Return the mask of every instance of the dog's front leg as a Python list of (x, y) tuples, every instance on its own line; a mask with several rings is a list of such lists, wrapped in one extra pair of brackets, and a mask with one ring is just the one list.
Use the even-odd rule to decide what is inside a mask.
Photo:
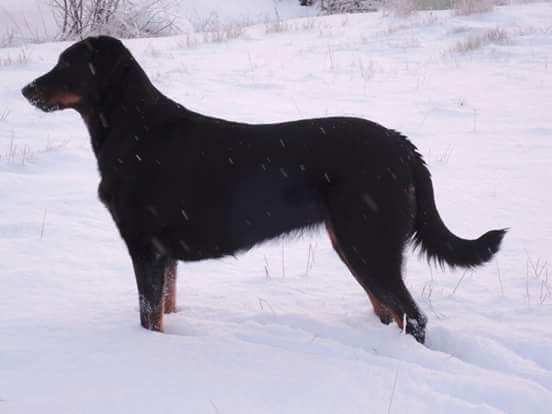
[(167, 257), (154, 253), (151, 254), (137, 251), (130, 251), (134, 267), (139, 296), (140, 313), (141, 325), (145, 328), (150, 330), (162, 332), (163, 328), (164, 300), (165, 296), (165, 273), (170, 261)]

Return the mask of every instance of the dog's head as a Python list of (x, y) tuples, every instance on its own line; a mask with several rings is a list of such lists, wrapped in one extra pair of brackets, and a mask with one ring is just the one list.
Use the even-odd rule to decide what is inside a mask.
[(109, 90), (110, 86), (119, 81), (116, 77), (132, 58), (130, 53), (120, 41), (114, 38), (105, 36), (91, 37), (74, 44), (62, 52), (55, 67), (51, 71), (36, 79), (22, 89), (22, 94), (34, 105), (46, 112), (69, 108), (77, 109), (96, 104)]

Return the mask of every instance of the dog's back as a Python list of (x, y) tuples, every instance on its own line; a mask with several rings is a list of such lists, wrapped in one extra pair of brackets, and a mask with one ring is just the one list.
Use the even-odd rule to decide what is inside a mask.
[[(157, 237), (172, 254), (186, 260), (220, 256), (247, 249), (262, 241), (323, 223), (328, 217), (329, 200), (349, 197), (351, 192), (373, 213), (374, 206), (369, 202), (403, 206), (405, 218), (411, 216), (405, 191), (412, 186), (411, 164), (416, 160), (404, 137), (377, 124), (357, 118), (328, 118), (260, 125), (241, 124), (207, 117), (182, 109), (179, 119), (170, 119), (170, 129), (151, 130), (149, 135), (136, 141), (132, 150), (125, 148), (126, 156), (119, 156), (118, 174), (102, 175), (105, 183), (125, 177), (124, 191), (133, 195), (125, 209), (142, 212), (133, 222), (145, 223), (147, 237)], [(378, 212), (385, 215), (389, 207)], [(126, 210), (122, 216), (133, 214)]]

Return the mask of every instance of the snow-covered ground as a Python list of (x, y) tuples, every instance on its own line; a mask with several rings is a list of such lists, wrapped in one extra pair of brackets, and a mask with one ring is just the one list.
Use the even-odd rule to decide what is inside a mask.
[[(359, 115), (406, 133), (425, 155), (433, 175), (438, 207), (447, 225), (459, 235), (472, 238), (491, 228), (511, 227), (496, 261), (471, 273), (440, 271), (409, 253), (406, 284), (430, 319), (426, 347), (401, 334), (395, 325), (383, 326), (373, 314), (367, 297), (333, 252), (325, 234), (267, 244), (235, 259), (179, 265), (179, 312), (166, 318), (166, 334), (148, 332), (139, 327), (136, 291), (130, 261), (111, 219), (96, 197), (98, 175), (85, 128), (75, 112), (44, 114), (32, 108), (20, 95), (20, 87), (52, 66), (67, 42), (0, 49), (0, 289), (0, 413), (399, 413), (551, 413), (552, 401), (552, 216), (552, 3), (500, 7), (490, 14), (453, 18), (448, 12), (422, 13), (405, 20), (370, 14), (291, 20), (280, 26), (257, 26), (246, 29), (237, 40), (213, 42), (225, 36), (189, 36), (125, 41), (161, 90), (194, 110), (235, 120), (265, 122), (335, 114)], [(508, 41), (464, 53), (454, 51), (464, 40), (498, 28), (504, 30)]]

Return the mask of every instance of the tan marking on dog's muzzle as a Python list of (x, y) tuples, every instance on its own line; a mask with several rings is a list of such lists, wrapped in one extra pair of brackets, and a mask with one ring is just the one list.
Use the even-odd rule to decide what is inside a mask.
[(77, 105), (81, 102), (81, 98), (79, 95), (71, 94), (58, 94), (53, 97), (50, 101), (51, 104), (56, 104), (60, 105), (64, 107), (71, 107)]

